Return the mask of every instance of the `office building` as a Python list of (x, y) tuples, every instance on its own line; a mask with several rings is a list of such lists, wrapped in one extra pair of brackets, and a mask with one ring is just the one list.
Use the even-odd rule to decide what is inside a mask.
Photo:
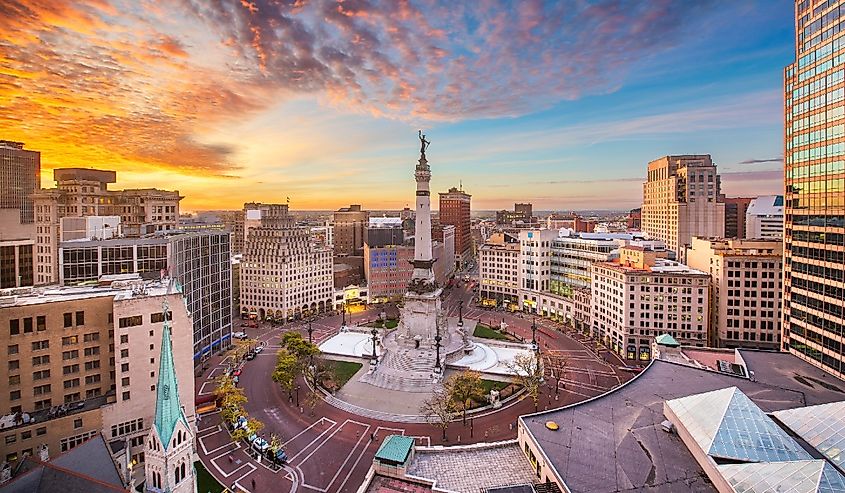
[(248, 209), (245, 218), (245, 239), (243, 259), (240, 265), (240, 297), (242, 317), (254, 317), (271, 320), (293, 320), (332, 310), (334, 292), (332, 251), (329, 247), (313, 242), (309, 228), (296, 226), (287, 205), (271, 204), (257, 204), (256, 208)]
[(144, 238), (83, 239), (59, 243), (60, 271), (60, 283), (64, 285), (75, 285), (99, 280), (106, 276), (121, 276), (139, 274), (147, 278), (171, 277), (180, 283), (192, 316), (194, 345), (193, 359), (195, 364), (200, 364), (203, 358), (229, 345), (232, 331), (233, 297), (230, 235), (228, 231), (211, 230), (190, 232), (171, 231)]
[(761, 238), (782, 239), (784, 229), (783, 198), (782, 194), (756, 197), (750, 204), (746, 213), (746, 238)]
[(0, 394), (0, 413), (5, 440), (0, 445), (0, 456), (13, 463), (44, 448), (50, 457), (68, 450), (101, 433), (115, 450), (127, 449), (126, 459), (143, 463), (144, 439), (154, 420), (156, 388), (158, 380), (160, 345), (165, 318), (170, 317), (173, 326), (172, 347), (174, 365), (180, 388), (180, 403), (185, 411), (188, 425), (194, 426), (194, 382), (191, 362), (192, 344), (191, 318), (176, 281), (144, 282), (137, 277), (97, 287), (20, 288), (0, 293), (0, 347), (4, 347), (7, 360), (0, 369), (7, 390)]
[(471, 220), (470, 214), (471, 206), (471, 195), (458, 188), (452, 187), (446, 192), (439, 192), (439, 225), (452, 225), (455, 229), (455, 259), (458, 267), (462, 266), (472, 258)]
[(795, 1), (796, 60), (785, 68), (785, 231), (783, 347), (798, 356), (821, 367), (840, 378), (845, 378), (845, 351), (843, 347), (845, 328), (845, 286), (845, 252), (845, 145), (842, 141), (845, 130), (845, 99), (841, 85), (845, 78), (841, 58), (845, 52), (840, 23), (845, 17), (840, 11), (845, 4), (842, 0), (827, 2)]
[(678, 155), (663, 157), (649, 163), (647, 180), (644, 184), (644, 196), (642, 208), (642, 231), (649, 234), (651, 238), (663, 240), (669, 249), (677, 253), (680, 259), (694, 236), (718, 237), (724, 234), (725, 214), (725, 206), (722, 200), (719, 175), (709, 155)]
[(620, 258), (612, 262), (600, 262), (593, 264), (591, 290), (592, 322), (592, 336), (604, 341), (607, 346), (625, 359), (647, 361), (651, 359), (651, 345), (657, 335), (669, 334), (684, 345), (700, 347), (707, 346), (709, 331), (709, 274), (661, 257), (662, 253), (638, 246), (629, 245), (620, 249)]
[(549, 229), (559, 230), (565, 228), (578, 233), (592, 233), (597, 225), (597, 222), (593, 220), (586, 220), (573, 212), (568, 214), (551, 214), (546, 219), (546, 228)]
[(519, 270), (519, 255), (520, 247), (518, 238), (508, 234), (501, 233), (493, 233), (479, 249), (479, 301), (486, 306), (518, 306)]
[(559, 232), (555, 230), (526, 230), (519, 232), (519, 252), (518, 275), (519, 285), (518, 290), (519, 304), (522, 309), (531, 312), (537, 313), (541, 294), (549, 291), (551, 282), (551, 245)]
[(176, 191), (167, 191), (151, 189), (108, 190), (108, 184), (116, 182), (116, 173), (112, 171), (77, 168), (54, 169), (55, 189), (42, 189), (34, 194), (36, 235), (35, 269), (36, 285), (51, 284), (59, 281), (58, 243), (61, 237), (61, 219), (67, 217), (102, 216), (118, 216), (124, 236), (135, 237), (160, 231), (174, 230), (178, 228), (180, 194)]
[[(401, 233), (401, 228), (370, 227), (368, 231), (370, 242), (364, 244), (364, 268), (370, 300), (375, 301), (401, 300), (407, 291), (414, 269), (412, 262), (415, 252), (415, 242), (413, 238), (398, 242), (392, 241), (400, 239), (398, 235), (388, 236), (382, 229), (397, 229)], [(443, 287), (452, 276), (455, 268), (454, 245), (454, 228), (450, 226), (443, 227), (445, 241), (435, 241), (432, 246), (434, 261), (432, 268), (436, 284)]]
[(738, 347), (776, 350), (780, 348), (781, 339), (782, 259), (783, 241), (771, 239), (710, 239), (696, 237), (687, 252), (687, 262), (689, 267), (711, 274), (710, 316), (711, 334), (710, 346), (734, 348)]
[(576, 233), (570, 230), (562, 230), (552, 242), (551, 251), (550, 293), (562, 296), (571, 296), (574, 289), (589, 288), (591, 282), (590, 269), (592, 264), (599, 261), (606, 262), (618, 257), (618, 249), (628, 242), (643, 237), (625, 233)]
[(724, 197), (725, 209), (725, 229), (723, 237), (728, 238), (746, 238), (746, 214), (748, 207), (753, 199), (748, 197)]
[[(41, 169), (40, 152), (24, 149), (24, 143), (5, 140), (0, 140), (0, 210), (7, 209), (13, 209), (18, 212), (18, 224), (30, 224), (34, 222), (34, 210), (33, 195), (40, 187), (40, 173)], [(4, 222), (0, 226), (5, 226)]]
[(531, 227), (531, 224), (535, 224), (536, 228), (537, 219), (533, 215), (533, 206), (529, 203), (516, 203), (512, 211), (505, 210), (497, 211), (496, 216), (496, 224), (504, 226), (518, 226)]
[(637, 208), (630, 210), (627, 219), (626, 226), (629, 231), (633, 230), (638, 232), (641, 228), (641, 222), (642, 212), (641, 208)]
[(353, 204), (351, 206), (339, 209), (333, 213), (333, 246), (335, 255), (354, 256), (362, 256), (363, 250), (365, 232), (369, 222), (369, 211), (362, 210), (360, 205)]

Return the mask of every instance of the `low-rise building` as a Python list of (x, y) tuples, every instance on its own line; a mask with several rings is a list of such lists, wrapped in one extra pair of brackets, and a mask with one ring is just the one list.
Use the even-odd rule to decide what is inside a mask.
[(709, 273), (711, 277), (710, 317), (712, 339), (709, 345), (732, 348), (740, 347), (778, 350), (781, 344), (782, 266), (783, 242), (775, 239), (713, 239), (695, 237), (687, 253), (687, 260), (690, 267)]
[(683, 344), (693, 346), (706, 346), (709, 339), (709, 274), (676, 262), (659, 257), (660, 253), (643, 247), (630, 245), (620, 249), (620, 258), (613, 262), (600, 262), (593, 265), (591, 289), (592, 335), (604, 341), (606, 345), (626, 359), (648, 361), (651, 357), (651, 345), (655, 336), (665, 333), (670, 334)]

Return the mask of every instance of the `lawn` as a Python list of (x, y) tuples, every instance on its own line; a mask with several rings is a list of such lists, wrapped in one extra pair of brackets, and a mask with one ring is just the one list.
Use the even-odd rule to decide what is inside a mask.
[(476, 337), (499, 340), (507, 340), (508, 338), (506, 335), (494, 330), (488, 326), (480, 323), (475, 326), (473, 334)]
[(481, 382), (483, 389), (483, 395), (487, 396), (493, 389), (501, 391), (501, 390), (509, 385), (507, 382), (503, 382), (483, 379), (482, 378)]
[(219, 493), (225, 489), (205, 468), (201, 462), (198, 461), (194, 463), (197, 476), (197, 493)]
[(388, 329), (393, 329), (397, 327), (399, 322), (399, 321), (394, 319), (390, 319), (385, 322), (385, 328)]
[(339, 389), (356, 373), (363, 367), (362, 363), (341, 361), (335, 361), (334, 363), (337, 380), (337, 389)]

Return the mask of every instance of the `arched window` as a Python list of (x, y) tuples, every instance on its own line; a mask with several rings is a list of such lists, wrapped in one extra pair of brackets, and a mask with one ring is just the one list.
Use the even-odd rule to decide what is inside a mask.
[(182, 478), (186, 477), (186, 465), (184, 461), (181, 465), (181, 476)]
[(174, 484), (178, 484), (180, 482), (179, 471), (178, 465), (175, 469), (174, 474)]

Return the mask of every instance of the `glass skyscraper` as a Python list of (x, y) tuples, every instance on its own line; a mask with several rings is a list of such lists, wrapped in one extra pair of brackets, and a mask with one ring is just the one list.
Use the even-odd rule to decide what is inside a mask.
[(841, 378), (845, 378), (843, 349), (845, 325), (845, 0), (795, 0), (796, 58), (785, 70), (785, 200), (783, 342), (785, 349)]

